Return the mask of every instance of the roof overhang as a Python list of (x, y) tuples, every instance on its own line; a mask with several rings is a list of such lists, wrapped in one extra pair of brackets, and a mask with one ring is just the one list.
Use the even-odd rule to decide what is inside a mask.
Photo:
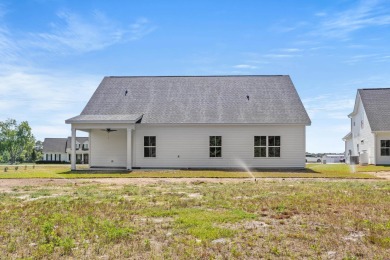
[(349, 132), (346, 136), (341, 139), (344, 141), (345, 141), (351, 138), (352, 136), (352, 132)]
[(144, 114), (129, 114), (127, 115), (81, 115), (65, 120), (66, 125), (67, 124), (75, 124), (73, 123), (82, 124), (92, 124), (107, 123), (112, 124), (112, 123), (116, 124), (131, 123), (129, 124), (135, 123), (141, 119), (143, 115)]
[(360, 99), (359, 89), (356, 94), (355, 102), (353, 111), (347, 116), (350, 118), (352, 118), (352, 116), (356, 115), (356, 114), (358, 110), (359, 101), (362, 102), (361, 97)]

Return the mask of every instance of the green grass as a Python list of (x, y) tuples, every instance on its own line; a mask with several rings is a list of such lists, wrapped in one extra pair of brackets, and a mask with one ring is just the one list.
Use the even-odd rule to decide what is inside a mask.
[[(273, 180), (249, 181), (230, 183), (172, 183), (164, 182), (147, 185), (108, 185), (87, 183), (55, 185), (21, 187), (7, 192), (0, 191), (0, 259), (130, 259), (135, 257), (141, 259), (271, 259), (278, 257), (285, 259), (328, 259), (328, 251), (335, 251), (338, 259), (387, 259), (390, 251), (390, 182), (376, 181), (365, 182), (357, 181), (337, 181), (293, 180), (282, 181)], [(351, 234), (361, 234), (356, 241), (350, 240)], [(217, 244), (216, 239), (226, 241)]]
[[(99, 172), (87, 171), (85, 166), (77, 166), (81, 170), (76, 172), (70, 170), (70, 165), (18, 165), (17, 166), (0, 166), (0, 179), (5, 179), (10, 178), (14, 179), (23, 178), (64, 178), (68, 179), (85, 178), (184, 178), (198, 178), (202, 177), (209, 178), (244, 178), (253, 177), (249, 173), (242, 171), (216, 170), (172, 170), (150, 171), (136, 170), (130, 173), (124, 172)], [(377, 178), (374, 176), (364, 172), (388, 171), (390, 167), (386, 166), (355, 166), (356, 172), (352, 172), (352, 168), (348, 165), (344, 164), (307, 164), (306, 169), (296, 170), (254, 170), (252, 173), (254, 177), (259, 178)], [(5, 172), (5, 167), (9, 169)]]

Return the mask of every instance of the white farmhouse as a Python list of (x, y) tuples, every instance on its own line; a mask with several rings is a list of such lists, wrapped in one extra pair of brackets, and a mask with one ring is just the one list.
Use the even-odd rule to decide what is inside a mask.
[[(88, 132), (90, 142), (89, 167), (122, 167), (130, 170), (134, 168), (226, 168), (239, 167), (274, 168), (305, 168), (305, 129), (311, 122), (295, 88), (289, 76), (141, 76), (137, 77), (105, 77), (79, 116), (68, 119), (66, 123), (71, 124), (73, 144), (76, 140), (76, 130)], [(76, 169), (75, 160), (76, 153), (72, 153), (72, 170)]]
[(66, 146), (67, 138), (45, 138), (43, 144), (43, 161), (55, 161), (59, 162), (66, 161), (68, 157), (66, 153)]
[[(71, 137), (66, 138), (45, 138), (43, 144), (43, 161), (52, 162), (70, 162), (72, 149), (71, 144)], [(89, 163), (89, 142), (88, 137), (76, 137), (76, 163), (87, 164)]]
[(357, 92), (354, 109), (352, 113), (347, 116), (351, 119), (351, 132), (346, 135), (343, 139), (345, 142), (345, 157), (347, 163), (376, 164), (374, 165), (390, 165), (390, 88), (379, 88), (377, 89), (359, 89)]

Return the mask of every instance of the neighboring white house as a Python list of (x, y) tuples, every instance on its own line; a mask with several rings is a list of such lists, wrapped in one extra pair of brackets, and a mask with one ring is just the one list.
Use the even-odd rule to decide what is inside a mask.
[[(305, 129), (311, 122), (290, 77), (282, 76), (175, 76), (105, 77), (80, 115), (67, 120), (66, 123), (71, 124), (73, 144), (75, 142), (76, 130), (88, 132), (90, 142), (89, 167), (123, 167), (128, 169), (137, 168), (225, 168), (233, 167), (280, 168), (305, 168)], [(76, 154), (72, 154), (72, 169), (76, 169), (74, 162)]]
[(376, 89), (358, 89), (353, 112), (347, 116), (351, 119), (351, 132), (346, 135), (343, 139), (345, 142), (345, 153), (346, 163), (354, 163), (384, 165), (390, 165), (390, 88), (380, 88)]
[[(43, 144), (43, 161), (47, 161), (70, 162), (71, 156), (71, 137), (66, 138), (45, 138)], [(88, 137), (76, 137), (76, 159), (77, 163), (89, 164), (89, 142)]]
[(345, 159), (344, 155), (342, 154), (327, 154), (322, 156), (322, 162), (327, 163), (339, 163), (344, 161)]
[[(89, 164), (89, 142), (88, 137), (77, 137), (76, 140), (76, 162), (79, 163), (85, 164)], [(69, 163), (71, 160), (71, 154), (72, 148), (71, 141), (71, 137), (68, 137), (66, 142), (66, 146), (67, 160)]]
[(45, 138), (43, 144), (43, 160), (46, 161), (56, 161), (60, 162), (64, 161), (68, 161), (68, 156), (66, 152), (66, 146), (67, 138)]

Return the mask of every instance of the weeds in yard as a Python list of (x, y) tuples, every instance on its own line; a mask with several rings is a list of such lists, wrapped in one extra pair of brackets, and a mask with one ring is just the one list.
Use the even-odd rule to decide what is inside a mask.
[(116, 259), (137, 257), (144, 259), (173, 259), (196, 258), (203, 259), (282, 258), (309, 259), (328, 258), (328, 252), (335, 252), (338, 259), (387, 259), (390, 247), (390, 223), (388, 217), (390, 213), (389, 182), (321, 181), (261, 181), (236, 183), (162, 183), (150, 185), (135, 185), (115, 186), (85, 183), (77, 186), (71, 185), (36, 187), (30, 186), (17, 188), (7, 193), (0, 193), (0, 254), (3, 258), (64, 259), (107, 258)]

